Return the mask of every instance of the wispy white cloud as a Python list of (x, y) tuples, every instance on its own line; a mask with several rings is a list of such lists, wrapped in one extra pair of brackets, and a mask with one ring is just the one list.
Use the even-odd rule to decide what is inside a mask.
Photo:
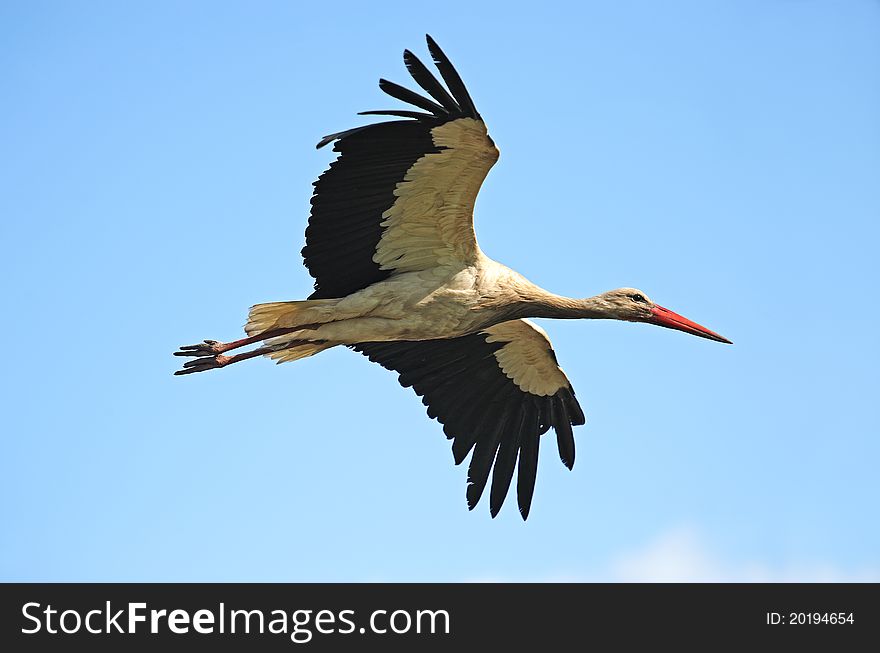
[(821, 561), (792, 563), (780, 566), (776, 566), (760, 561), (737, 562), (726, 560), (714, 551), (697, 529), (683, 525), (662, 533), (642, 547), (619, 556), (611, 563), (611, 575), (614, 580), (625, 582), (865, 582), (877, 581), (880, 577), (880, 568), (845, 569)]
[(614, 557), (602, 569), (582, 570), (576, 573), (558, 573), (530, 579), (507, 579), (490, 576), (472, 579), (476, 582), (503, 582), (507, 580), (526, 580), (536, 582), (876, 582), (880, 581), (880, 567), (867, 567), (848, 569), (821, 561), (791, 563), (779, 566), (756, 560), (742, 562), (727, 560), (715, 550), (697, 528), (690, 526), (678, 526), (660, 533), (643, 545)]

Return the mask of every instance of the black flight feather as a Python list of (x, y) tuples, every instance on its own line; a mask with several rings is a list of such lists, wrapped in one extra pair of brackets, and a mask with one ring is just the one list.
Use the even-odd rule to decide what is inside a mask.
[(410, 73), (413, 78), (419, 85), (423, 89), (451, 113), (460, 113), (461, 109), (452, 97), (422, 62), (409, 50), (404, 50), (403, 56), (405, 64)]
[(480, 438), (475, 447), (468, 470), (468, 483), (466, 494), (468, 508), (472, 510), (477, 505), (486, 485), (491, 467), (497, 451), (504, 431), (509, 427), (509, 416), (505, 416)]
[(323, 137), (316, 146), (316, 149), (320, 149), (331, 142), (351, 135), (368, 128), (369, 126), (364, 126), (362, 127), (358, 127), (331, 134)]
[(388, 110), (375, 110), (358, 112), (358, 115), (385, 115), (399, 117), (421, 119), (430, 119), (435, 118), (434, 114), (404, 110), (395, 110), (392, 109)]
[(389, 95), (404, 102), (411, 104), (435, 115), (440, 116), (448, 114), (447, 109), (440, 105), (402, 86), (384, 79), (379, 79), (379, 88)]
[(584, 414), (578, 402), (575, 398), (573, 390), (569, 387), (563, 387), (558, 392), (562, 397), (566, 407), (572, 425), (582, 425), (586, 422)]
[(532, 402), (527, 402), (524, 409), (520, 411), (519, 419), (514, 421), (514, 426), (510, 430), (508, 435), (500, 443), (494, 466), (490, 491), (490, 513), (493, 518), (498, 514), (505, 500), (513, 475), (519, 449), (530, 419), (530, 409), (534, 409)]
[(526, 437), (522, 442), (520, 450), (517, 477), (517, 497), (520, 514), (524, 520), (528, 517), (535, 486), (537, 472), (540, 437)]
[(555, 399), (553, 405), (553, 424), (556, 432), (558, 452), (561, 460), (567, 468), (572, 469), (574, 463), (575, 453), (575, 444), (570, 419), (564, 404), (561, 399)]
[(448, 58), (429, 34), (425, 36), (429, 50), (437, 67), (447, 86), (461, 108), (464, 115), (473, 118), (479, 119), (480, 117), (470, 96), (462, 80)]

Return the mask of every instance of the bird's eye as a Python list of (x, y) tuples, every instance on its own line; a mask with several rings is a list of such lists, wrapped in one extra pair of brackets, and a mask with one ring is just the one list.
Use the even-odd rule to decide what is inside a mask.
[(639, 294), (632, 294), (634, 295), (630, 295), (630, 297), (634, 302), (643, 303), (647, 303), (646, 299), (643, 295)]

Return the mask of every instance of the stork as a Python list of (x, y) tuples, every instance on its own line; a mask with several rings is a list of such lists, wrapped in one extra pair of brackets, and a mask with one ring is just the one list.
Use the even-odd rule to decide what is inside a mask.
[[(586, 422), (570, 382), (559, 366), (547, 333), (525, 318), (608, 319), (650, 323), (728, 344), (727, 339), (651, 301), (643, 291), (624, 287), (584, 299), (567, 298), (544, 290), (511, 269), (487, 257), (476, 243), (472, 213), (479, 188), (500, 154), (458, 73), (433, 39), (427, 35), (427, 46), (445, 87), (409, 49), (402, 54), (409, 73), (430, 98), (381, 78), (378, 86), (389, 95), (420, 110), (393, 109), (361, 113), (397, 118), (330, 134), (317, 143), (318, 149), (331, 143), (339, 156), (315, 182), (302, 257), (316, 288), (307, 300), (266, 303), (251, 307), (245, 329), (247, 337), (227, 343), (210, 340), (180, 348), (175, 355), (195, 357), (174, 374), (180, 375), (220, 368), (260, 355), (282, 362), (298, 360), (342, 344), (399, 375), (400, 385), (413, 388), (427, 407), (428, 416), (442, 423), (457, 465), (470, 456), (466, 496), (469, 509), (476, 507), (492, 472), (489, 503), (492, 518), (499, 513), (517, 469), (516, 491), (521, 518), (528, 518), (536, 479), (540, 436), (553, 427), (560, 460), (570, 470), (576, 460), (573, 428)], [(259, 343), (255, 349), (231, 355), (226, 352)]]

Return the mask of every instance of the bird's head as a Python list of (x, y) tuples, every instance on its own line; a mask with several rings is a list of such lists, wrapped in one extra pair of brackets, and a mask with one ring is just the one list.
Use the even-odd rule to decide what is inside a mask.
[(634, 288), (620, 288), (601, 294), (596, 298), (606, 313), (616, 319), (637, 322), (643, 322), (682, 331), (690, 334), (728, 344), (733, 344), (730, 340), (676, 313), (656, 304), (643, 292)]

